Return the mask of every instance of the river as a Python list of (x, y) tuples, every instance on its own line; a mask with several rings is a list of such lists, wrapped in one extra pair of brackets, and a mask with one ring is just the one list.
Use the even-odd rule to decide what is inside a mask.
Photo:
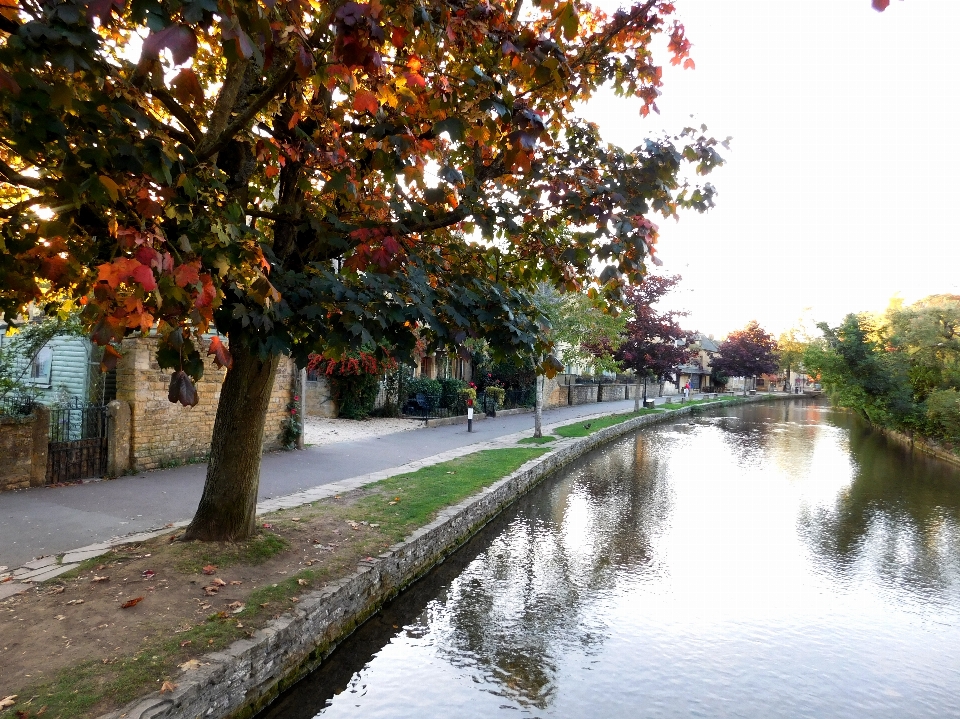
[(364, 625), (319, 668), (260, 715), (264, 719), (342, 718), (426, 719), (510, 717), (960, 717), (960, 470), (906, 450), (824, 402), (799, 400), (742, 406), (647, 428), (585, 456), (520, 500), (457, 553)]

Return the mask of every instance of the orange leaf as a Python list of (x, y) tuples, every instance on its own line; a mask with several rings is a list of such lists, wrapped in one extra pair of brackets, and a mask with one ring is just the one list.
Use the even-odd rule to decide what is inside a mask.
[(161, 687), (160, 691), (161, 693), (172, 692), (176, 689), (178, 685), (173, 683), (169, 681), (164, 681)]
[(277, 166), (273, 165), (268, 165), (265, 169), (265, 175), (269, 178), (273, 177), (279, 174), (280, 170)]
[(117, 362), (121, 355), (112, 345), (106, 345), (104, 349), (104, 354), (100, 364), (100, 368), (102, 372), (107, 372), (116, 368)]
[(375, 95), (371, 92), (364, 90), (359, 90), (354, 98), (353, 107), (356, 111), (361, 112), (367, 111), (371, 114), (375, 114), (379, 108), (379, 104)]
[(127, 601), (121, 605), (121, 608), (125, 608), (124, 609), (133, 607), (140, 603), (145, 597), (141, 596)]
[(183, 264), (176, 267), (173, 272), (175, 281), (178, 286), (182, 288), (199, 282), (199, 263), (193, 262), (188, 264)]
[(217, 565), (205, 565), (202, 570), (204, 574), (209, 575), (215, 574), (217, 570)]

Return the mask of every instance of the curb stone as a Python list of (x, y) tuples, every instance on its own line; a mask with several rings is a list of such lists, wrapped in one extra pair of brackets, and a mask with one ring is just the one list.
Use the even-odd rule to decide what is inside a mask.
[[(178, 688), (168, 694), (152, 693), (98, 719), (191, 719), (199, 717), (249, 719), (320, 664), (348, 635), (387, 602), (446, 558), (511, 503), (555, 471), (591, 450), (641, 427), (713, 407), (714, 402), (641, 416), (609, 427), (582, 438), (567, 438), (543, 447), (549, 451), (458, 504), (442, 509), (438, 517), (371, 561), (361, 562), (352, 574), (303, 596), (295, 609), (274, 620), (250, 638), (239, 640), (223, 651), (204, 656), (199, 669), (180, 675)], [(472, 446), (470, 452), (453, 450), (438, 456), (460, 456), (495, 446), (515, 446), (516, 439), (529, 434), (525, 432)], [(283, 507), (300, 505), (315, 489), (270, 501)], [(795, 399), (793, 395), (760, 395), (744, 398), (740, 403), (752, 403), (772, 399)], [(406, 466), (389, 471), (388, 477), (410, 470)], [(382, 478), (366, 475), (362, 484)], [(590, 421), (587, 416), (576, 421)]]

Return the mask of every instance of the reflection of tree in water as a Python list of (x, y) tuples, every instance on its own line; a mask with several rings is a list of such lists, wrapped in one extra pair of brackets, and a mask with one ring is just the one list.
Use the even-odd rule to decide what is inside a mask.
[(447, 659), (455, 665), (474, 667), (485, 680), (497, 685), (495, 693), (543, 710), (549, 704), (555, 691), (554, 681), (560, 657), (571, 653), (594, 654), (610, 630), (594, 607), (615, 589), (619, 572), (636, 571), (649, 560), (649, 531), (663, 521), (669, 511), (670, 496), (659, 477), (657, 452), (645, 452), (645, 438), (638, 436), (617, 443), (572, 466), (564, 480), (546, 485), (521, 502), (512, 521), (451, 585), (448, 592), (426, 612), (424, 619), (446, 635), (439, 643)]
[(800, 517), (800, 528), (817, 554), (827, 560), (836, 573), (851, 574), (865, 559), (883, 579), (913, 591), (942, 593), (957, 584), (960, 577), (960, 471), (920, 452), (912, 452), (890, 440), (849, 413), (836, 412), (827, 415), (827, 421), (849, 433), (849, 449), (857, 467), (853, 483), (840, 494), (833, 508), (810, 508)]

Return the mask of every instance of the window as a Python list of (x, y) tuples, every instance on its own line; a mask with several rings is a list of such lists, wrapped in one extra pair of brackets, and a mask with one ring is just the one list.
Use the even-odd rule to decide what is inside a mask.
[(30, 379), (31, 383), (41, 385), (50, 385), (51, 381), (52, 358), (53, 352), (51, 348), (45, 346), (38, 352), (33, 361), (30, 370)]

